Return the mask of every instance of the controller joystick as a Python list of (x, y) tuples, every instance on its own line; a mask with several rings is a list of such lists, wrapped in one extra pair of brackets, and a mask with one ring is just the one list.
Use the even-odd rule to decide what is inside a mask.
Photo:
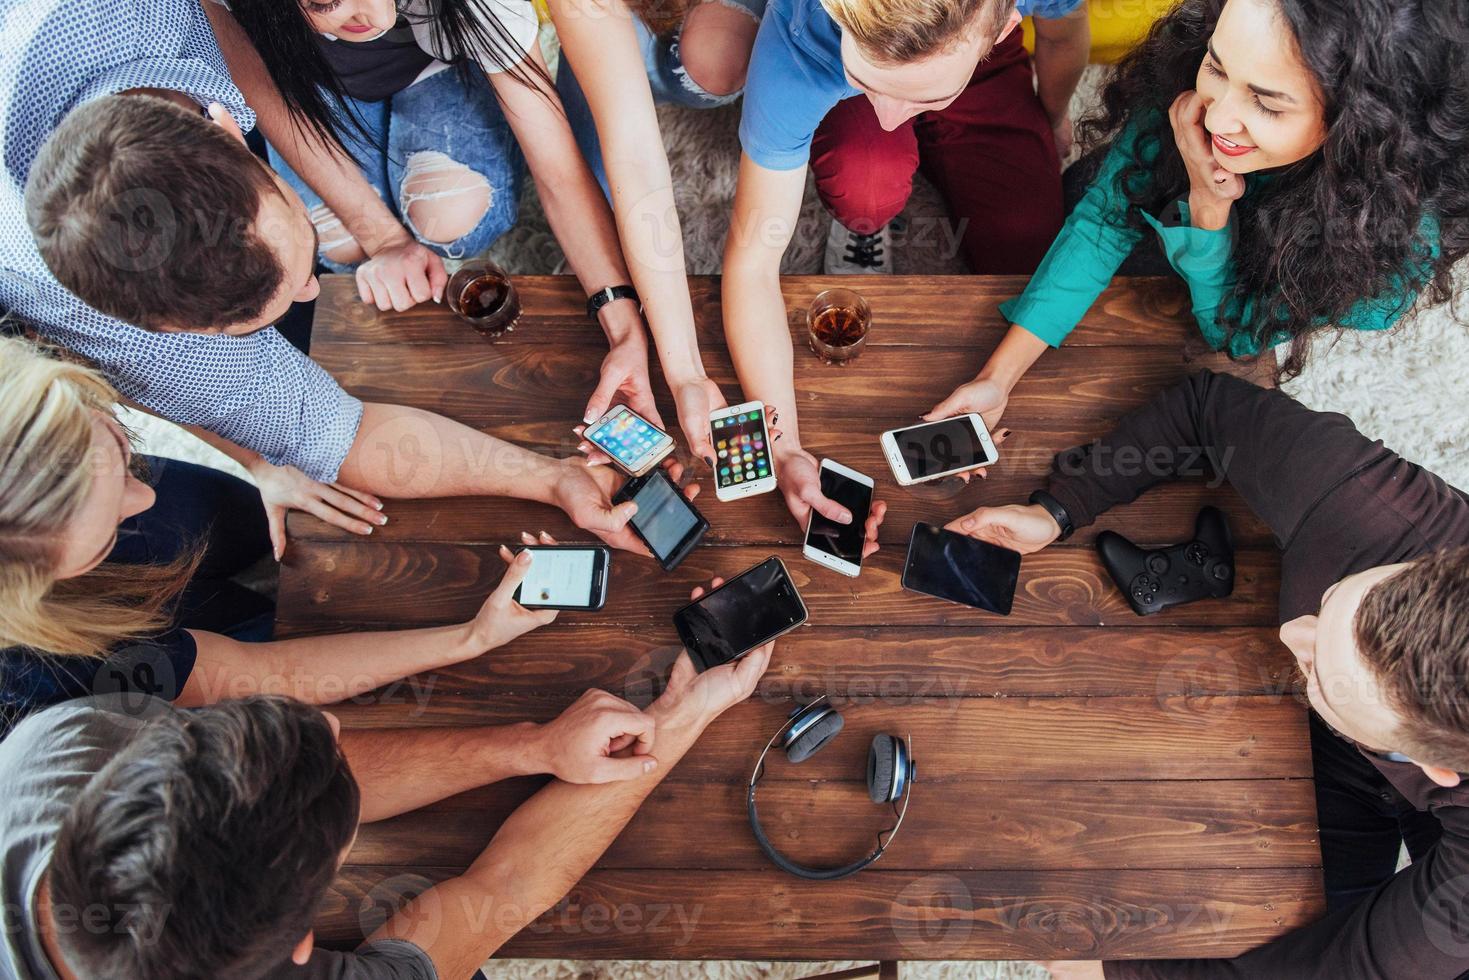
[(1194, 540), (1170, 547), (1143, 549), (1116, 532), (1105, 531), (1098, 535), (1096, 545), (1104, 566), (1135, 612), (1140, 615), (1149, 615), (1165, 609), (1206, 598), (1224, 598), (1232, 593), (1234, 578), (1234, 554), (1231, 534), (1223, 513), (1214, 507), (1206, 507), (1197, 515)]

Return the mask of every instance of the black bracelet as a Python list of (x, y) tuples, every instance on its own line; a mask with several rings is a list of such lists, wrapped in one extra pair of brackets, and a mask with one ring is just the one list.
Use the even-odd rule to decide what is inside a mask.
[(1075, 531), (1074, 522), (1065, 507), (1053, 496), (1042, 490), (1037, 490), (1029, 498), (1029, 504), (1042, 506), (1059, 526), (1060, 534), (1057, 540), (1063, 541), (1069, 538)]
[(629, 299), (638, 304), (638, 310), (641, 315), (642, 309), (639, 296), (635, 288), (630, 285), (619, 285), (605, 287), (589, 297), (587, 304), (587, 313), (589, 318), (596, 319), (601, 308), (618, 299)]

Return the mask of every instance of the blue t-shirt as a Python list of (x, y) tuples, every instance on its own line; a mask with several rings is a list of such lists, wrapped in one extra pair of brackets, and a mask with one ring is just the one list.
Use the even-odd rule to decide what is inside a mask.
[[(822, 119), (838, 102), (861, 93), (847, 82), (840, 55), (841, 28), (817, 0), (771, 0), (765, 11), (753, 50), (744, 91), (740, 138), (743, 150), (756, 164), (771, 170), (791, 170), (808, 163), (810, 143)], [(1017, 0), (1021, 15), (1055, 19), (1078, 9), (1084, 0)]]

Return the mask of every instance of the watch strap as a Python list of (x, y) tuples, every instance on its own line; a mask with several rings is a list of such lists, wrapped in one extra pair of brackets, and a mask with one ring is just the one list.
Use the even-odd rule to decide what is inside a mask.
[(1075, 525), (1068, 511), (1055, 497), (1043, 490), (1037, 490), (1029, 497), (1029, 504), (1042, 506), (1057, 523), (1060, 528), (1060, 534), (1058, 540), (1063, 541), (1069, 538), (1075, 532)]
[(643, 312), (639, 296), (634, 286), (624, 284), (605, 287), (590, 296), (587, 303), (587, 313), (589, 318), (596, 319), (601, 308), (618, 299), (629, 299), (638, 304), (639, 312)]

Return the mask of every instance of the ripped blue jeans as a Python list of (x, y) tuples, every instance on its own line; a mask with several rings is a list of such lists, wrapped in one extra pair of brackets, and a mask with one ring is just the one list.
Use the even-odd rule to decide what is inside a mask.
[[(666, 37), (659, 37), (639, 18), (633, 18), (641, 52), (655, 102), (678, 104), (693, 108), (710, 108), (729, 104), (739, 98), (740, 92), (718, 95), (707, 92), (692, 79), (684, 67), (679, 52), (681, 29)], [(578, 144), (588, 164), (607, 194), (608, 185), (594, 119), (581, 87), (563, 53), (557, 73), (557, 89)], [(762, 17), (768, 0), (705, 0), (747, 12), (757, 23)]]
[[(411, 85), (383, 101), (372, 103), (350, 100), (350, 107), (364, 123), (371, 142), (349, 127), (343, 140), (370, 185), (419, 241), (446, 259), (478, 256), (515, 224), (525, 169), (523, 154), (483, 72), (475, 71), (467, 86), (459, 71), (449, 68)], [(327, 258), (325, 253), (352, 243), (350, 234), (313, 189), (270, 147), (270, 164), (301, 197), (318, 232), (322, 263), (336, 272), (349, 272), (356, 266)], [(433, 200), (462, 202), (471, 213), (484, 212), (472, 227), (439, 228), (415, 225), (415, 202)]]

